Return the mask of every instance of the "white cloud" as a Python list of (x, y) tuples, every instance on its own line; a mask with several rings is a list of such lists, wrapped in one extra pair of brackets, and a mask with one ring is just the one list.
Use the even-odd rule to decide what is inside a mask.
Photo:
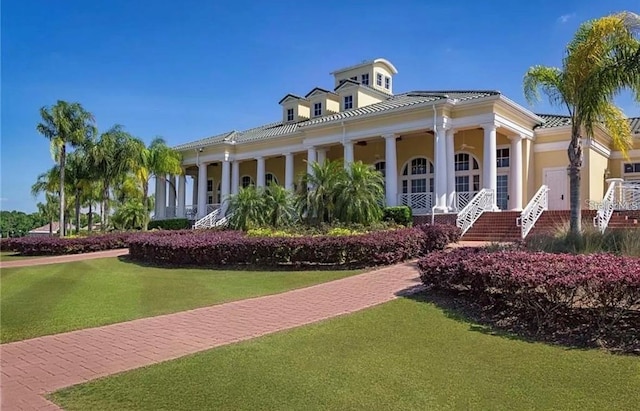
[(575, 17), (576, 13), (571, 13), (562, 15), (558, 18), (558, 22), (562, 23), (560, 24), (564, 24), (566, 23), (570, 20)]

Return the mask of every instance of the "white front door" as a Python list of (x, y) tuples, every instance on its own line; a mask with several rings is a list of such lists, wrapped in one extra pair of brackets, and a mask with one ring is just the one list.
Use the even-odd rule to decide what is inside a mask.
[(549, 189), (548, 195), (549, 197), (549, 210), (569, 210), (569, 181), (566, 168), (557, 168), (553, 169), (544, 169), (544, 183)]

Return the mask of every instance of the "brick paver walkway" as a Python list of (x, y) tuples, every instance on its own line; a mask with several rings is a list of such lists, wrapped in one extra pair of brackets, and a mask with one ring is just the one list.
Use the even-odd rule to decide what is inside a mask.
[(356, 311), (392, 300), (399, 294), (413, 291), (420, 285), (415, 263), (405, 263), (342, 279), (280, 294), (244, 300), (167, 315), (142, 319), (101, 327), (48, 336), (0, 345), (1, 410), (30, 410), (37, 409), (58, 410), (59, 408), (44, 398), (43, 394), (100, 377), (176, 358), (200, 351), (311, 323)]
[(62, 263), (92, 259), (114, 257), (122, 256), (128, 254), (128, 248), (123, 249), (119, 249), (104, 251), (78, 254), (44, 257), (38, 257), (22, 260), (4, 261), (0, 261), (0, 268), (6, 268), (21, 267), (42, 265)]

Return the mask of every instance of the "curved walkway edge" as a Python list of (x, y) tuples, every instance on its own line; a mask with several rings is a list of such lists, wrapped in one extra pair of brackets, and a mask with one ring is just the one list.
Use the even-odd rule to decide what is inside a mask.
[(171, 314), (32, 339), (0, 345), (0, 389), (2, 410), (60, 410), (57, 406), (45, 399), (43, 395), (66, 387), (113, 374), (173, 359), (197, 352), (312, 323), (357, 311), (392, 300), (398, 296), (408, 294), (421, 288), (415, 263), (409, 262), (326, 283), (273, 295), (243, 300)]
[(86, 253), (55, 256), (37, 257), (21, 260), (8, 261), (4, 262), (0, 261), (0, 269), (5, 268), (23, 267), (43, 265), (63, 263), (93, 259), (115, 257), (126, 255), (129, 253), (128, 248), (120, 249)]

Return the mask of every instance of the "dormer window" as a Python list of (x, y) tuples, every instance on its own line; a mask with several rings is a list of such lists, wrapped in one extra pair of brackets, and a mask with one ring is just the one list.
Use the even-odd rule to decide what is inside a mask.
[(294, 110), (295, 109), (291, 108), (287, 110), (287, 121), (293, 121), (294, 119)]
[(385, 89), (389, 90), (390, 88), (391, 82), (391, 78), (389, 76), (385, 76)]
[(378, 73), (376, 75), (376, 85), (380, 87), (382, 87), (382, 84), (383, 78), (382, 74)]
[(344, 110), (352, 109), (353, 107), (353, 96), (351, 95), (349, 95), (344, 97)]
[(362, 79), (361, 83), (364, 85), (369, 85), (369, 75), (367, 72), (366, 74), (362, 74), (361, 79)]
[(321, 116), (322, 114), (322, 103), (320, 102), (314, 104), (314, 116)]

